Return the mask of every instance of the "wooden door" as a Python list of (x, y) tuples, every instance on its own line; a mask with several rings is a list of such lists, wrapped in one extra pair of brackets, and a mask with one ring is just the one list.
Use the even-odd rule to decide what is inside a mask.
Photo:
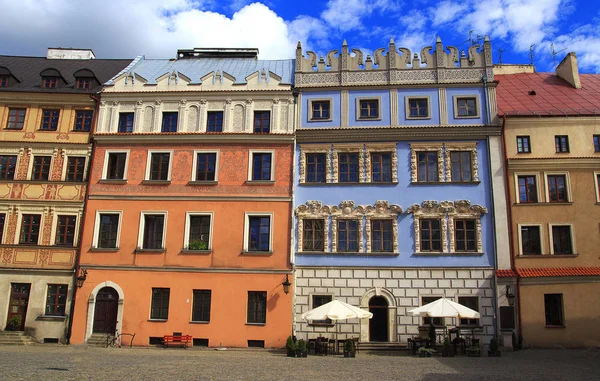
[(26, 316), (30, 291), (31, 284), (27, 283), (11, 283), (11, 292), (9, 305), (9, 309), (7, 319), (7, 329), (10, 329), (9, 323), (12, 318), (16, 316), (21, 316), (21, 322), (19, 326), (12, 328), (19, 331), (24, 330)]
[(369, 310), (373, 315), (372, 319), (369, 320), (369, 341), (374, 342), (388, 342), (388, 304), (386, 299), (380, 296), (374, 296), (369, 302)]
[(118, 303), (118, 293), (112, 287), (103, 287), (98, 293), (96, 297), (93, 330), (94, 333), (109, 333), (114, 334), (116, 330)]

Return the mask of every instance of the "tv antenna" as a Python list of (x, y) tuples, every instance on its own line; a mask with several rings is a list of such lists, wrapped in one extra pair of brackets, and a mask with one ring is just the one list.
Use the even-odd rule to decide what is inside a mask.
[(533, 48), (535, 44), (531, 44), (530, 47), (530, 54), (529, 52), (530, 58), (530, 65), (533, 65), (534, 61), (534, 50)]
[(499, 58), (498, 61), (501, 66), (503, 64), (502, 59), (502, 54), (504, 51), (503, 49), (499, 48), (498, 49)]
[(553, 42), (549, 45), (551, 46), (551, 51), (553, 62), (553, 66), (556, 67), (556, 55), (561, 52), (566, 50), (569, 48), (564, 48), (560, 50), (556, 51), (555, 51)]

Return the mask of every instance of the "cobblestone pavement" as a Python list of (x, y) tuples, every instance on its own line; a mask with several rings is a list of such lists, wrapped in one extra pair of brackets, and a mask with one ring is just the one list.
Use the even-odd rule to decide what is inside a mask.
[(163, 380), (167, 379), (184, 380), (192, 379), (207, 380), (375, 380), (379, 381), (392, 380), (543, 380), (600, 380), (600, 350), (527, 350), (511, 353), (504, 353), (502, 358), (470, 358), (466, 357), (446, 358), (437, 357), (427, 358), (359, 353), (355, 359), (345, 359), (340, 356), (317, 357), (312, 355), (305, 359), (286, 358), (284, 353), (265, 350), (237, 350), (221, 351), (189, 349), (138, 349), (92, 348), (53, 345), (25, 347), (0, 346), (0, 380)]

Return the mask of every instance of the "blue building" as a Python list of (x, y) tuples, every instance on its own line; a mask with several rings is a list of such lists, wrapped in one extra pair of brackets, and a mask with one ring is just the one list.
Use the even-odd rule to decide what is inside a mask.
[[(495, 87), (490, 42), (486, 36), (483, 48), (472, 45), (465, 54), (452, 46), (444, 47), (438, 37), (435, 47), (425, 47), (418, 55), (405, 48), (396, 49), (393, 39), (388, 47), (375, 50), (372, 57), (343, 43), (340, 53), (335, 50), (320, 58), (312, 51), (305, 57), (299, 44), (296, 52), (295, 85), (299, 90), (294, 204), (296, 231), (294, 244), (296, 275), (295, 327), (298, 338), (313, 338), (337, 330), (339, 338), (359, 337), (361, 342), (405, 343), (432, 323), (441, 328), (458, 326), (486, 343), (495, 333), (495, 300), (494, 270), (496, 249), (492, 183), (500, 166), (500, 128), (496, 125)], [(371, 320), (342, 322), (334, 329), (330, 321), (303, 321), (301, 313), (336, 298), (371, 311), (374, 315)], [(439, 298), (445, 297), (480, 311), (481, 319), (423, 318), (408, 316), (407, 311)]]

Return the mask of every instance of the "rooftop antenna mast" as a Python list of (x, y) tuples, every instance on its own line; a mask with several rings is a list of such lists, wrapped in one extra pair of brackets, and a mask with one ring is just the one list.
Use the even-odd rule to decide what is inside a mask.
[(555, 51), (553, 42), (549, 45), (551, 46), (551, 51), (553, 62), (553, 66), (556, 67), (556, 55), (561, 52), (566, 50), (569, 48), (564, 48), (560, 50), (556, 51)]
[(530, 47), (530, 54), (529, 52), (530, 58), (530, 65), (533, 65), (534, 63), (534, 52), (533, 48), (535, 44), (531, 44)]
[(498, 47), (499, 60), (499, 64), (502, 65), (503, 63), (502, 58), (502, 54), (504, 51), (503, 49), (499, 48)]

